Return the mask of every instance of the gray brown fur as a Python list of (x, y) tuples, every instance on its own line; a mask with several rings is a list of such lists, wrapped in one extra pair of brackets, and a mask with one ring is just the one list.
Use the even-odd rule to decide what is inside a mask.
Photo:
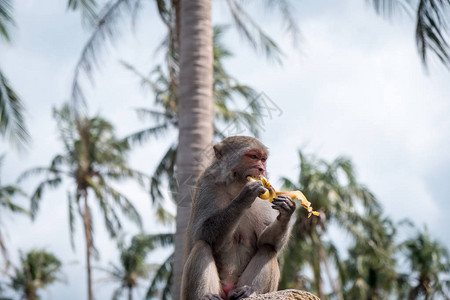
[[(241, 299), (254, 293), (258, 294), (275, 291), (278, 285), (279, 273), (277, 254), (287, 241), (289, 233), (289, 221), (296, 205), (287, 197), (277, 198), (272, 204), (268, 201), (254, 201), (265, 189), (260, 182), (246, 182), (247, 171), (243, 161), (244, 153), (252, 149), (267, 153), (267, 148), (256, 139), (249, 137), (230, 137), (214, 146), (216, 157), (197, 182), (193, 203), (191, 216), (187, 231), (186, 260), (183, 273), (181, 300), (216, 299)], [(234, 288), (227, 296), (223, 293), (223, 285)]]

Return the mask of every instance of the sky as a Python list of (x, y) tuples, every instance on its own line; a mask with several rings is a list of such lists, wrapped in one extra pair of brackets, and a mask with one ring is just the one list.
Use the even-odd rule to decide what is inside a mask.
[[(432, 63), (427, 71), (421, 63), (414, 42), (414, 23), (406, 16), (386, 20), (376, 15), (365, 0), (318, 0), (297, 2), (294, 13), (301, 31), (299, 47), (295, 48), (283, 29), (281, 18), (262, 10), (251, 10), (252, 14), (278, 43), (284, 52), (283, 65), (266, 61), (263, 55), (257, 55), (231, 27), (224, 39), (234, 56), (225, 61), (226, 69), (242, 83), (249, 85), (265, 95), (278, 109), (277, 113), (264, 117), (261, 139), (270, 149), (268, 168), (273, 186), (278, 186), (280, 177), (298, 178), (298, 149), (330, 161), (339, 156), (349, 157), (355, 165), (358, 180), (368, 186), (382, 204), (386, 214), (396, 221), (408, 218), (420, 227), (427, 226), (433, 237), (450, 248), (450, 239), (447, 232), (450, 222), (446, 213), (449, 209), (450, 147), (450, 73), (437, 63)], [(14, 153), (0, 140), (0, 153), (7, 153), (1, 172), (2, 183), (14, 183), (21, 173), (31, 167), (48, 165), (52, 157), (62, 150), (51, 110), (69, 99), (74, 68), (84, 44), (89, 37), (89, 28), (83, 27), (79, 15), (65, 10), (65, 1), (49, 0), (15, 0), (15, 27), (12, 45), (0, 44), (0, 67), (24, 101), (28, 128), (33, 140), (27, 153)], [(137, 118), (134, 108), (149, 106), (152, 102), (152, 93), (141, 89), (138, 78), (122, 67), (120, 60), (128, 62), (144, 73), (149, 73), (162, 57), (153, 53), (164, 36), (165, 32), (152, 4), (145, 7), (134, 27), (129, 20), (124, 20), (121, 35), (101, 56), (100, 67), (94, 71), (94, 84), (84, 84), (91, 114), (99, 113), (115, 125), (117, 136), (122, 137), (148, 125)], [(74, 300), (86, 297), (83, 243), (81, 222), (77, 224), (75, 253), (70, 247), (67, 212), (66, 186), (56, 191), (48, 191), (40, 204), (39, 214), (33, 223), (25, 217), (2, 213), (0, 221), (8, 232), (7, 243), (13, 263), (17, 261), (19, 250), (24, 251), (37, 247), (51, 251), (63, 261), (66, 282), (55, 284), (44, 292), (44, 298)], [(177, 136), (174, 132), (164, 140), (153, 141), (133, 150), (129, 157), (131, 165), (150, 174), (164, 151)], [(151, 201), (143, 189), (130, 182), (122, 187), (127, 195), (132, 198), (144, 217), (144, 227), (147, 232), (171, 231), (172, 227), (158, 225), (152, 212)], [(100, 216), (96, 210), (95, 238), (102, 257), (94, 265), (104, 267), (110, 262), (117, 262), (118, 253), (103, 227)], [(95, 295), (97, 299), (108, 299), (116, 285), (104, 282), (105, 274), (95, 270)], [(213, 1), (213, 23), (228, 24), (231, 20), (223, 2)], [(37, 177), (20, 184), (30, 194), (39, 182)], [(162, 261), (168, 251), (159, 251), (151, 255), (150, 261)], [(131, 224), (126, 224), (127, 238), (139, 231)], [(16, 199), (27, 206), (27, 199)], [(143, 296), (145, 285), (139, 292)]]

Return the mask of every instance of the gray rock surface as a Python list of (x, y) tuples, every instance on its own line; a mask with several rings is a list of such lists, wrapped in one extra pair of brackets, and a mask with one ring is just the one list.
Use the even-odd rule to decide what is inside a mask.
[(303, 291), (291, 289), (287, 290), (283, 290), (269, 293), (257, 295), (253, 297), (249, 298), (245, 298), (245, 300), (320, 300), (318, 297), (310, 293)]

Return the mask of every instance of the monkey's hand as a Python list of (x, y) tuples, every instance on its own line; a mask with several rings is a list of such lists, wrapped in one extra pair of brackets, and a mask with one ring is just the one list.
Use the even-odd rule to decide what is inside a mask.
[(295, 210), (296, 206), (294, 202), (290, 197), (286, 196), (279, 196), (274, 198), (272, 202), (272, 208), (279, 211), (277, 218), (265, 228), (261, 234), (258, 239), (258, 247), (263, 247), (264, 245), (268, 245), (272, 246), (278, 253), (287, 242), (289, 237), (290, 227), (290, 219)]
[(281, 221), (282, 220), (289, 221), (296, 208), (296, 206), (294, 202), (290, 197), (286, 196), (279, 196), (275, 198), (274, 197), (272, 204), (272, 208), (279, 211), (279, 215), (278, 215), (277, 219)]
[(237, 199), (240, 203), (244, 204), (249, 207), (251, 206), (251, 205), (259, 195), (263, 194), (268, 191), (267, 190), (263, 185), (264, 184), (260, 181), (254, 181), (250, 182), (247, 182), (241, 192)]
[(303, 194), (303, 193), (299, 191), (295, 191), (277, 192), (272, 186), (267, 179), (263, 176), (258, 177), (247, 176), (247, 180), (251, 182), (260, 181), (264, 184), (262, 185), (268, 190), (263, 194), (258, 195), (261, 199), (268, 200), (272, 203), (276, 197), (284, 196), (288, 196), (290, 199), (294, 200), (298, 199), (301, 203), (301, 206), (308, 211), (308, 219), (312, 214), (319, 217), (319, 212), (313, 210), (310, 203)]

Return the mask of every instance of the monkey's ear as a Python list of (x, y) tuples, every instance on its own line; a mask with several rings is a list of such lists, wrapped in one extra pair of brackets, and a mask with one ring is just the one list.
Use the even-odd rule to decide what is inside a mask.
[(219, 161), (223, 156), (223, 154), (221, 150), (222, 150), (222, 146), (219, 142), (217, 145), (216, 143), (213, 147), (215, 155), (215, 156)]

